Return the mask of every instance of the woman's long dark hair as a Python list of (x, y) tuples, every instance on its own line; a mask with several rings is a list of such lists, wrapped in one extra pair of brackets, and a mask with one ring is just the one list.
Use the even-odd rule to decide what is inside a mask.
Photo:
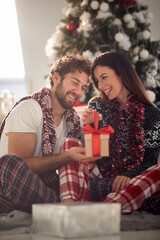
[[(96, 88), (98, 89), (98, 84), (94, 76), (94, 71), (97, 66), (106, 66), (114, 70), (117, 75), (120, 76), (122, 82), (127, 89), (132, 93), (133, 93), (139, 97), (144, 104), (149, 104), (154, 105), (150, 100), (144, 87), (142, 82), (138, 76), (135, 70), (127, 58), (120, 54), (115, 52), (106, 52), (96, 57), (92, 65), (91, 73), (92, 75), (92, 79)], [(101, 93), (100, 97), (103, 101), (107, 101), (107, 98), (105, 94)]]

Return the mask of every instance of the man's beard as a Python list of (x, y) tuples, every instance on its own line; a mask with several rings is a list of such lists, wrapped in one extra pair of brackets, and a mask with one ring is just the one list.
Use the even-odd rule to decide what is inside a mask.
[[(73, 106), (77, 101), (76, 99), (75, 102), (74, 103), (66, 102), (66, 96), (72, 92), (69, 91), (65, 93), (64, 92), (63, 84), (62, 83), (62, 79), (61, 81), (57, 87), (55, 93), (55, 95), (59, 102), (61, 106), (65, 109), (71, 109)], [(73, 97), (74, 95), (77, 100), (78, 99), (75, 94), (72, 93)]]

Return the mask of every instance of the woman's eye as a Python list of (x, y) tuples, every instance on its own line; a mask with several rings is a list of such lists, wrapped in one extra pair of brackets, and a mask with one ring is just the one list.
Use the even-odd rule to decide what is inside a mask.
[(103, 80), (107, 79), (107, 76), (103, 76), (102, 79)]

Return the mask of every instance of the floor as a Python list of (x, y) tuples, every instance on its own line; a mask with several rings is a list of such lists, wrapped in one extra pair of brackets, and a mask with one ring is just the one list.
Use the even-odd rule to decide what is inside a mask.
[[(111, 236), (91, 238), (81, 238), (83, 240), (160, 240), (160, 230), (155, 230), (157, 231), (148, 231), (126, 232), (122, 232), (118, 235)], [(42, 235), (38, 234), (31, 234), (28, 233), (24, 234), (19, 234), (1, 235), (0, 233), (0, 240), (62, 240), (65, 238), (59, 238), (51, 236)], [(74, 240), (80, 240), (80, 237), (79, 239), (71, 239)]]

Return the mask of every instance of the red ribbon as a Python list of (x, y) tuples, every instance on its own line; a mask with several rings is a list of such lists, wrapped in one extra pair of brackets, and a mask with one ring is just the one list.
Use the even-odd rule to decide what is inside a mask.
[(114, 129), (110, 126), (109, 125), (103, 128), (99, 129), (98, 128), (98, 117), (96, 112), (94, 112), (94, 122), (95, 128), (92, 128), (90, 125), (90, 124), (85, 125), (82, 129), (84, 130), (86, 134), (92, 133), (101, 134), (110, 134), (114, 133)]
[(96, 110), (94, 113), (94, 122), (95, 128), (92, 128), (89, 123), (88, 125), (87, 123), (87, 125), (83, 127), (83, 129), (85, 132), (85, 134), (90, 134), (91, 132), (92, 136), (92, 155), (95, 157), (100, 156), (100, 134), (104, 134), (108, 135), (114, 133), (114, 129), (110, 126), (109, 125), (103, 128), (99, 129), (98, 128), (98, 118)]

